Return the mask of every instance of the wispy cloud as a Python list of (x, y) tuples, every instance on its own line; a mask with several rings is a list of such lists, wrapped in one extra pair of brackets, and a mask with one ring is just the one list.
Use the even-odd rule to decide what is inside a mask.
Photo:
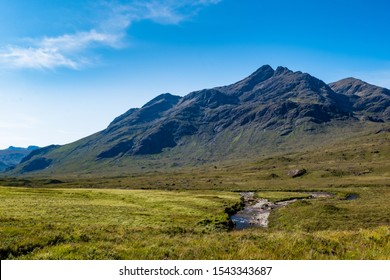
[(197, 13), (202, 7), (219, 3), (222, 0), (205, 0), (191, 1), (185, 0), (181, 1), (169, 0), (162, 1), (156, 0), (154, 1), (150, 1), (140, 5), (145, 9), (144, 15), (146, 19), (152, 20), (158, 23), (172, 24), (176, 24), (191, 17)]
[(0, 54), (0, 60), (3, 65), (14, 68), (45, 68), (66, 67), (76, 69), (79, 63), (71, 59), (66, 57), (57, 50), (46, 49), (38, 48), (27, 48), (10, 46), (4, 50)]
[(49, 69), (59, 67), (64, 67), (73, 69), (77, 69), (84, 65), (88, 64), (89, 60), (80, 55), (84, 50), (94, 46), (99, 46), (103, 45), (115, 47), (120, 39), (118, 34), (110, 34), (100, 33), (94, 30), (87, 32), (81, 32), (70, 35), (68, 34), (57, 37), (45, 38), (38, 40), (31, 40), (31, 45), (27, 47), (13, 46), (8, 46), (0, 52), (0, 62), (14, 68), (22, 68)]
[(222, 0), (201, 0), (193, 1), (185, 0), (181, 1), (177, 0), (159, 0), (139, 1), (138, 0), (124, 2), (110, 1), (103, 3), (109, 9), (106, 17), (102, 19), (100, 24), (93, 29), (88, 31), (82, 31), (72, 34), (65, 34), (55, 37), (45, 37), (38, 39), (32, 39), (26, 40), (29, 44), (17, 45), (19, 46), (11, 45), (0, 48), (0, 64), (7, 67), (14, 68), (47, 69), (63, 68), (78, 69), (94, 63), (85, 52), (93, 48), (104, 47), (118, 48), (122, 47), (122, 41), (125, 36), (127, 30), (133, 22), (145, 20), (149, 20), (161, 24), (177, 24), (193, 16), (203, 7), (219, 3)]

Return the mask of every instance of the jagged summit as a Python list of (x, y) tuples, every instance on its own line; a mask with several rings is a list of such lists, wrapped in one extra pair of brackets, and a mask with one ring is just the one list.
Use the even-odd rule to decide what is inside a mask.
[(252, 90), (256, 85), (270, 78), (274, 75), (274, 71), (270, 65), (264, 65), (257, 70), (249, 76), (238, 82), (231, 85), (226, 86), (217, 88), (217, 89), (230, 95), (239, 95), (243, 93), (244, 92)]
[[(294, 72), (287, 68), (288, 67), (278, 66), (274, 73), (276, 76), (283, 75), (291, 73), (294, 73)], [(301, 72), (296, 72), (296, 73), (301, 74)]]

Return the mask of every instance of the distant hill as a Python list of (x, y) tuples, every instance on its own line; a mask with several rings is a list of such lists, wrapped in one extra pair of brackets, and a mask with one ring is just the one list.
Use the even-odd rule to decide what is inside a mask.
[(390, 118), (390, 91), (352, 78), (339, 81), (329, 85), (306, 73), (292, 71), (284, 67), (272, 68), (266, 64), (246, 78), (234, 84), (192, 92), (183, 97), (176, 96), (166, 93), (158, 96), (140, 108), (131, 109), (117, 118), (104, 130), (70, 144), (62, 146), (51, 146), (34, 151), (13, 170), (13, 174), (51, 174), (70, 173), (117, 174), (137, 171), (182, 166), (190, 166), (221, 161), (254, 159), (261, 155), (301, 150), (320, 147), (325, 143), (347, 138), (363, 132), (371, 133), (388, 125)]
[(20, 163), (22, 159), (33, 151), (37, 149), (39, 149), (39, 147), (35, 146), (30, 146), (26, 148), (23, 148), (10, 146), (8, 149), (0, 150), (0, 172), (3, 171)]

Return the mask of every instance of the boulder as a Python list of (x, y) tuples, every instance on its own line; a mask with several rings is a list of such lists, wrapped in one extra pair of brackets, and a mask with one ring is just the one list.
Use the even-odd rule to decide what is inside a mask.
[(307, 170), (305, 169), (296, 169), (292, 170), (289, 170), (287, 173), (287, 175), (293, 178), (300, 177), (306, 174), (307, 172)]

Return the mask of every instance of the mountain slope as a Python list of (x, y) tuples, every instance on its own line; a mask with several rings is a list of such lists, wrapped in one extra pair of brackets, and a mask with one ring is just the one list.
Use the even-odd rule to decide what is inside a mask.
[[(266, 64), (246, 78), (231, 85), (197, 91), (190, 93), (184, 97), (175, 96), (168, 93), (160, 95), (149, 102), (141, 108), (131, 109), (117, 118), (104, 130), (70, 144), (62, 146), (50, 146), (36, 151), (23, 161), (13, 172), (17, 174), (35, 171), (42, 174), (79, 173), (129, 172), (146, 168), (166, 168), (170, 166), (193, 165), (224, 160), (254, 158), (260, 154), (268, 154), (317, 147), (326, 142), (345, 138), (368, 129), (377, 129), (380, 123), (388, 122), (388, 90), (364, 84), (357, 89), (348, 86), (350, 82), (344, 80), (328, 85), (307, 73), (295, 72), (281, 66), (275, 70)], [(367, 113), (368, 118), (360, 118)]]

